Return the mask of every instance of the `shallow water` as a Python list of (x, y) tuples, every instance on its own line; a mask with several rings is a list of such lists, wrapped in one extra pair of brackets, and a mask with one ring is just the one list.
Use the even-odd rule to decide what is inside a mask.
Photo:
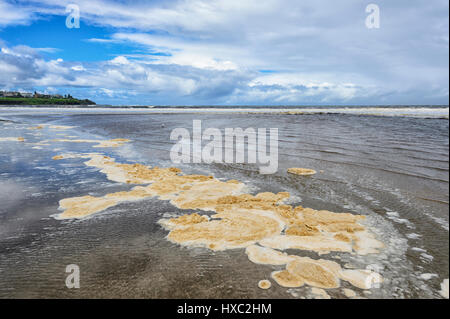
[[(385, 279), (381, 286), (368, 292), (353, 288), (358, 296), (370, 298), (440, 298), (439, 291), (442, 280), (449, 277), (448, 186), (448, 119), (395, 116), (372, 116), (357, 114), (311, 114), (305, 115), (228, 113), (224, 115), (212, 112), (186, 113), (105, 112), (23, 110), (19, 112), (9, 109), (0, 115), (0, 137), (25, 137), (25, 142), (0, 142), (0, 297), (73, 297), (232, 298), (311, 298), (310, 286), (290, 290), (273, 284), (271, 289), (262, 290), (257, 287), (258, 280), (270, 278), (270, 272), (281, 267), (256, 265), (249, 261), (242, 249), (215, 252), (202, 248), (183, 248), (166, 240), (167, 232), (156, 223), (166, 212), (179, 215), (186, 213), (167, 202), (155, 199), (120, 204), (83, 220), (57, 220), (52, 217), (58, 213), (58, 201), (65, 198), (88, 195), (99, 196), (119, 190), (129, 190), (132, 186), (111, 182), (95, 168), (85, 166), (82, 159), (54, 161), (53, 156), (69, 152), (85, 153), (100, 152), (122, 162), (136, 162), (164, 167), (173, 166), (168, 153), (174, 142), (169, 140), (170, 132), (177, 127), (192, 129), (192, 120), (202, 120), (203, 127), (230, 128), (279, 128), (279, 169), (275, 175), (259, 175), (257, 165), (231, 164), (177, 164), (187, 173), (213, 174), (216, 178), (236, 179), (246, 183), (255, 192), (289, 191), (295, 203), (306, 207), (367, 215), (367, 224), (386, 247), (380, 254), (360, 256), (343, 253), (331, 253), (325, 258), (360, 268), (375, 265)], [(57, 142), (52, 139), (75, 137), (79, 139), (129, 138), (133, 141), (119, 148), (93, 149), (93, 144)], [(68, 290), (64, 285), (67, 264), (78, 264), (81, 271), (81, 288)], [(314, 176), (300, 177), (285, 173), (288, 167), (314, 168), (318, 173)], [(77, 127), (65, 130), (27, 130), (31, 126), (43, 123)], [(342, 288), (327, 290), (331, 297), (344, 298)], [(318, 258), (316, 253), (292, 250), (288, 253)], [(343, 288), (352, 288), (343, 282)], [(33, 143), (50, 140), (39, 145)]]

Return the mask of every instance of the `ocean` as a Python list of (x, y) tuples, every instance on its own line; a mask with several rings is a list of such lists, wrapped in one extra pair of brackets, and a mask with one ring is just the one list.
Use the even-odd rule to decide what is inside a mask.
[[(385, 246), (376, 253), (364, 254), (341, 251), (320, 251), (289, 248), (282, 251), (290, 255), (330, 260), (347, 269), (375, 269), (384, 279), (375, 288), (363, 289), (341, 279), (339, 287), (325, 290), (331, 298), (347, 298), (343, 289), (352, 289), (356, 297), (373, 298), (441, 298), (441, 283), (449, 277), (449, 137), (448, 106), (372, 107), (289, 107), (265, 108), (253, 107), (114, 108), (1, 107), (0, 113), (0, 298), (306, 298), (314, 298), (310, 285), (287, 288), (273, 281), (270, 273), (284, 269), (281, 265), (261, 264), (250, 261), (243, 248), (216, 250), (200, 245), (181, 244), (168, 239), (169, 230), (161, 225), (160, 220), (197, 212), (211, 216), (211, 212), (180, 208), (168, 200), (150, 196), (136, 201), (123, 201), (82, 218), (61, 218), (60, 200), (85, 196), (101, 197), (119, 191), (127, 192), (136, 186), (111, 179), (97, 167), (84, 164), (86, 160), (78, 157), (56, 160), (52, 157), (67, 154), (99, 154), (113, 158), (118, 163), (136, 163), (164, 168), (176, 166), (186, 174), (213, 176), (219, 181), (236, 180), (244, 184), (248, 194), (290, 192), (289, 205), (365, 216), (364, 225)], [(175, 142), (169, 138), (175, 127), (192, 130), (193, 120), (201, 120), (204, 129), (211, 128), (278, 128), (278, 171), (273, 174), (259, 174), (259, 165), (252, 163), (173, 163), (169, 155)], [(77, 264), (80, 270), (80, 289), (66, 288), (66, 265)], [(286, 172), (293, 167), (315, 169), (316, 175), (298, 176)], [(128, 139), (115, 147), (96, 147), (94, 141)], [(271, 289), (260, 289), (257, 282), (267, 278), (273, 282)]]

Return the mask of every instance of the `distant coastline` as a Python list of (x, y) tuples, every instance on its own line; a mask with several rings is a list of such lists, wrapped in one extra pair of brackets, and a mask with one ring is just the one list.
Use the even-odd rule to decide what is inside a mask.
[(53, 105), (96, 105), (96, 103), (92, 101), (87, 99), (81, 100), (74, 98), (69, 99), (67, 98), (57, 99), (53, 98), (47, 99), (49, 98), (20, 98), (0, 97), (0, 105), (19, 105), (23, 106), (26, 105), (33, 106), (46, 105), (44, 106)]
[(0, 91), (0, 105), (19, 105), (23, 106), (26, 105), (30, 106), (49, 105), (96, 105), (96, 103), (88, 99), (78, 99), (73, 97), (69, 94), (64, 96), (57, 94), (41, 94), (36, 92), (32, 93), (24, 92), (20, 92)]

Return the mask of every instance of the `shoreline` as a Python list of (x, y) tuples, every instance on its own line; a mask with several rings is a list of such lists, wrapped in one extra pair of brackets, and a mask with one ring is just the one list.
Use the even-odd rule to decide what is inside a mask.
[(308, 107), (304, 108), (300, 107), (273, 108), (261, 107), (248, 108), (244, 107), (173, 107), (143, 106), (87, 106), (83, 105), (57, 106), (51, 106), (47, 105), (39, 106), (35, 105), (27, 106), (20, 105), (16, 106), (4, 106), (0, 105), (0, 112), (5, 111), (10, 111), (14, 112), (21, 111), (44, 111), (54, 111), (71, 114), (73, 112), (93, 113), (100, 112), (113, 113), (164, 114), (258, 114), (287, 115), (350, 115), (390, 117), (394, 117), (434, 119), (449, 119), (449, 106), (444, 106), (389, 107)]

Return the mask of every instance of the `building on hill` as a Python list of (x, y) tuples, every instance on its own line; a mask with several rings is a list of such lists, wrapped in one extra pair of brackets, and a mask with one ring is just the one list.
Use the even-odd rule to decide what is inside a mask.
[(0, 97), (19, 97), (32, 98), (33, 96), (33, 94), (32, 93), (24, 92), (4, 91), (0, 91)]
[(7, 91), (3, 93), (3, 96), (6, 97), (20, 97), (20, 93), (18, 92), (9, 92)]
[(35, 98), (51, 98), (51, 95), (43, 94), (42, 94), (35, 92), (33, 96)]
[(35, 91), (34, 93), (24, 92), (3, 91), (0, 91), (0, 97), (16, 97), (31, 98), (35, 98), (56, 99), (72, 99), (73, 97), (69, 94), (68, 94), (64, 96), (60, 94), (42, 94)]

